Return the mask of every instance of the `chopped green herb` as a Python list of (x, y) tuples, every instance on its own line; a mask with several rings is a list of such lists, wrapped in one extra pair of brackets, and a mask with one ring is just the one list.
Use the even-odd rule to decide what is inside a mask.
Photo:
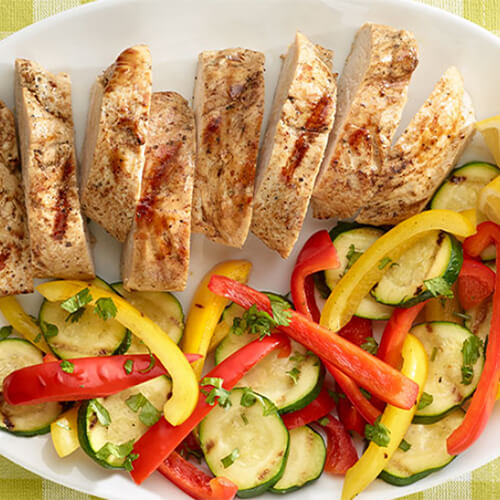
[(356, 251), (355, 246), (354, 244), (351, 244), (348, 251), (346, 255), (347, 259), (347, 265), (345, 269), (344, 274), (350, 269), (361, 256), (363, 252)]
[(129, 461), (130, 463), (138, 457), (137, 455), (131, 456), (134, 444), (134, 440), (130, 441), (119, 445), (109, 442), (108, 442), (98, 450), (96, 454), (96, 458), (103, 460), (107, 460), (111, 456), (118, 458), (126, 458), (130, 457)]
[(377, 353), (378, 348), (378, 344), (376, 340), (372, 337), (367, 337), (364, 343), (362, 345), (361, 343), (361, 348), (370, 353), (374, 355)]
[(379, 270), (383, 270), (388, 264), (392, 262), (392, 261), (393, 260), (388, 257), (384, 257), (379, 263), (378, 268)]
[(370, 392), (366, 391), (364, 388), (360, 387), (360, 391), (364, 396), (366, 399), (370, 400), (372, 396)]
[(330, 395), (336, 404), (338, 404), (340, 399), (344, 399), (346, 398), (345, 394), (327, 389), (328, 394)]
[(39, 323), (40, 323), (38, 318), (30, 314), (28, 315), (33, 322), (37, 325), (39, 325)]
[(34, 339), (33, 341), (34, 343), (38, 343), (41, 339), (42, 335), (41, 333), (38, 333)]
[(106, 426), (110, 425), (111, 419), (108, 410), (96, 399), (94, 399), (89, 402), (89, 406), (91, 410), (93, 410), (96, 415), (98, 420), (101, 425)]
[(202, 394), (206, 396), (206, 403), (212, 406), (216, 404), (216, 401), (222, 408), (229, 408), (232, 404), (230, 398), (230, 392), (222, 387), (223, 382), (223, 378), (205, 377), (201, 382), (200, 386), (214, 386), (210, 391), (201, 389)]
[(142, 393), (138, 393), (129, 397), (125, 402), (127, 405), (132, 411), (136, 412), (143, 407), (147, 400), (147, 399)]
[(423, 392), (421, 397), (417, 406), (417, 410), (420, 410), (430, 405), (433, 401), (433, 397), (430, 393)]
[(409, 443), (404, 439), (403, 439), (399, 445), (399, 447), (402, 451), (406, 452), (411, 448), (411, 444)]
[(116, 317), (117, 311), (116, 306), (111, 298), (107, 297), (103, 297), (98, 299), (95, 304), (94, 311), (101, 319), (105, 321), (112, 318)]
[(147, 373), (152, 370), (155, 365), (156, 361), (156, 360), (151, 351), (149, 351), (150, 361), (149, 366), (142, 370), (139, 370), (139, 373), (143, 374)]
[(88, 288), (85, 288), (73, 296), (66, 300), (61, 303), (60, 307), (70, 313), (74, 313), (74, 312), (88, 304), (92, 301), (92, 297)]
[(186, 444), (184, 444), (181, 449), (180, 454), (183, 458), (189, 459), (191, 457), (195, 458), (198, 462), (200, 462), (203, 456), (202, 452), (200, 450), (196, 450), (191, 448)]
[(306, 355), (296, 351), (289, 359), (294, 362), (299, 363), (299, 364), (306, 360)]
[(85, 312), (85, 308), (82, 307), (74, 312), (69, 314), (65, 319), (65, 322), (69, 322), (68, 321), (72, 323), (78, 322), (81, 317), (84, 313)]
[(56, 325), (48, 323), (42, 320), (40, 320), (40, 327), (45, 338), (49, 338), (54, 337), (58, 335), (58, 328)]
[(470, 335), (463, 343), (462, 350), (463, 364), (461, 368), (462, 376), (462, 384), (468, 385), (472, 382), (474, 375), (473, 365), (477, 362), (481, 354), (481, 350), (483, 347), (483, 343), (481, 339), (474, 335)]
[(133, 370), (133, 366), (134, 362), (132, 359), (128, 359), (124, 364), (124, 369), (126, 373), (126, 374), (130, 374)]
[(63, 360), (60, 364), (61, 370), (69, 374), (72, 374), (74, 371), (74, 364), (71, 362), (67, 360)]
[(432, 362), (434, 361), (436, 357), (438, 352), (438, 348), (435, 346), (434, 346), (431, 354), (430, 361)]
[(428, 280), (423, 280), (426, 287), (434, 297), (442, 296), (448, 298), (453, 298), (453, 292), (449, 284), (443, 277), (439, 276)]
[(65, 429), (63, 430), (71, 431), (71, 427), (67, 424), (61, 421), (57, 421), (56, 424), (59, 427)]
[(258, 401), (263, 407), (263, 416), (267, 416), (275, 414), (277, 411), (277, 409), (273, 402), (268, 399), (263, 397), (259, 394), (254, 392), (250, 387), (244, 387), (242, 395), (240, 401), (241, 406), (247, 407), (251, 407)]
[(329, 425), (330, 421), (328, 417), (324, 417), (319, 420), (318, 421), (319, 424), (323, 426)]
[(270, 299), (272, 312), (274, 321), (276, 326), (289, 326), (291, 317), (292, 315), (290, 310), (290, 306), (287, 302), (282, 299), (271, 296)]
[(139, 456), (138, 454), (134, 453), (129, 453), (125, 459), (125, 460), (123, 464), (124, 469), (130, 472), (133, 470), (133, 466), (132, 462), (138, 458)]
[(221, 459), (221, 462), (225, 469), (226, 468), (227, 468), (233, 464), (239, 457), (239, 449), (235, 448), (229, 455)]
[(455, 311), (454, 310), (453, 315), (455, 315), (455, 316), (465, 320), (470, 320), (471, 318), (471, 316), (470, 315), (466, 313), (463, 313)]
[(13, 327), (9, 325), (10, 326), (4, 326), (0, 328), (0, 340), (4, 340), (5, 339), (11, 335), (13, 331)]
[(366, 424), (365, 429), (365, 435), (366, 439), (373, 442), (381, 447), (387, 447), (390, 442), (390, 431), (385, 425), (380, 422), (382, 416), (379, 416), (376, 420), (373, 425), (369, 424)]
[(138, 393), (129, 397), (126, 401), (127, 406), (133, 411), (136, 412), (140, 410), (139, 416), (139, 420), (145, 425), (150, 427), (156, 423), (159, 419), (161, 415), (161, 412), (155, 408), (152, 404), (142, 393)]
[(241, 418), (245, 425), (248, 425), (248, 421), (247, 417), (243, 412), (241, 415)]
[(301, 370), (296, 367), (293, 368), (293, 369), (286, 372), (286, 373), (292, 380), (294, 384), (297, 384), (298, 380), (299, 375), (300, 377)]

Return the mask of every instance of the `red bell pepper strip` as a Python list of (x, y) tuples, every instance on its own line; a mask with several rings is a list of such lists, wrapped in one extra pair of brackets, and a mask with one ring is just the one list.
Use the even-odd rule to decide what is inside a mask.
[[(214, 407), (206, 403), (206, 396), (200, 392), (198, 403), (190, 417), (183, 423), (175, 427), (162, 418), (153, 426), (135, 443), (133, 452), (139, 456), (133, 463), (132, 477), (137, 484), (141, 483), (160, 466), (163, 462)], [(273, 350), (289, 344), (289, 339), (281, 334), (275, 334), (260, 340), (256, 340), (243, 347), (224, 360), (206, 375), (207, 378), (221, 378), (223, 382), (222, 387), (227, 390), (231, 390), (242, 377), (258, 362)]]
[(219, 477), (215, 478), (211, 477), (174, 451), (167, 458), (158, 468), (158, 471), (188, 495), (197, 500), (232, 500), (238, 491), (238, 487), (229, 480), (223, 477)]
[(338, 332), (339, 335), (345, 338), (351, 342), (359, 347), (366, 342), (366, 338), (374, 336), (373, 335), (372, 321), (368, 319), (353, 316), (349, 322), (341, 329)]
[(358, 459), (357, 453), (352, 441), (351, 437), (339, 420), (330, 415), (327, 415), (328, 423), (320, 422), (327, 436), (327, 452), (324, 470), (328, 473), (334, 475), (342, 475), (346, 473), (349, 468), (353, 466)]
[[(500, 272), (497, 272), (493, 300), (493, 309), (484, 365), (478, 385), (473, 395), (464, 419), (461, 424), (447, 439), (448, 454), (455, 455), (464, 451), (477, 440), (485, 428), (494, 406), (500, 375)], [(468, 253), (474, 257), (478, 256), (489, 244), (494, 243), (496, 247), (496, 267), (500, 270), (500, 227), (492, 222), (484, 222), (478, 226), (477, 233), (463, 241)]]
[(282, 419), (285, 425), (288, 429), (292, 429), (306, 425), (316, 421), (328, 414), (335, 408), (335, 402), (332, 397), (328, 394), (328, 391), (324, 386), (317, 398), (303, 408), (294, 412), (282, 415)]
[[(95, 357), (81, 358), (63, 361), (55, 361), (24, 367), (9, 374), (5, 379), (3, 385), (3, 396), (8, 403), (13, 405), (32, 404), (60, 401), (75, 401), (107, 396), (167, 373), (160, 361), (154, 356), (137, 354), (135, 355), (121, 355), (105, 357)], [(199, 359), (199, 355), (186, 354), (187, 359), (191, 362)], [(152, 359), (154, 363), (151, 368)]]
[[(399, 408), (408, 409), (414, 405), (418, 394), (418, 385), (414, 382), (399, 372), (337, 334), (309, 320), (304, 315), (288, 309), (290, 316), (289, 326), (278, 325), (278, 329), (334, 365), (375, 396)], [(209, 289), (215, 293), (229, 299), (247, 309), (255, 304), (259, 310), (272, 314), (269, 298), (264, 294), (242, 284), (223, 276), (213, 275), (209, 283)]]
[(342, 423), (347, 431), (356, 431), (359, 435), (364, 436), (366, 422), (350, 401), (346, 398), (344, 394), (340, 396), (337, 405), (337, 410), (339, 418)]
[(493, 293), (495, 286), (495, 272), (481, 262), (471, 259), (464, 259), (463, 264), (458, 279), (458, 298), (462, 307), (467, 310), (477, 305), (487, 298)]
[(309, 280), (307, 277), (316, 272), (339, 267), (340, 263), (336, 250), (327, 231), (321, 230), (310, 237), (305, 244), (298, 256), (291, 278), (291, 296), (296, 310), (301, 312), (314, 321), (319, 322), (319, 313), (314, 298), (314, 284), (312, 280), (312, 275)]
[(394, 368), (398, 369), (401, 363), (401, 352), (404, 341), (411, 328), (413, 323), (418, 315), (425, 305), (427, 300), (409, 308), (396, 308), (393, 312), (384, 330), (377, 353), (377, 357)]

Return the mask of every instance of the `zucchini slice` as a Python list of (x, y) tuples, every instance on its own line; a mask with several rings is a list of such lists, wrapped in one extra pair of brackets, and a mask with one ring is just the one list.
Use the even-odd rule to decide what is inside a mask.
[(411, 484), (448, 465), (456, 457), (448, 454), (446, 443), (448, 437), (461, 423), (465, 415), (464, 411), (459, 407), (439, 421), (428, 425), (411, 423), (404, 439), (411, 446), (406, 452), (398, 448), (391, 458), (386, 467), (379, 476), (384, 481), (397, 486), (405, 486)]
[(434, 296), (427, 288), (424, 281), (440, 277), (449, 287), (457, 280), (463, 261), (463, 257), (461, 245), (453, 235), (439, 231), (430, 231), (402, 254), (394, 265), (389, 266), (382, 278), (372, 290), (372, 294), (378, 302), (403, 307), (410, 307)]
[(484, 361), (484, 349), (479, 349), (479, 356), (473, 367), (473, 376), (470, 384), (466, 385), (462, 384), (462, 374), (463, 358), (462, 349), (466, 340), (475, 335), (467, 329), (455, 323), (447, 322), (431, 322), (415, 326), (411, 331), (422, 343), (429, 358), (429, 373), (423, 391), (434, 398), (429, 405), (417, 410), (413, 422), (425, 424), (437, 421), (463, 403), (474, 391), (479, 381)]
[[(353, 264), (355, 258), (366, 251), (384, 232), (381, 229), (370, 226), (361, 226), (355, 223), (340, 223), (330, 232), (330, 236), (335, 247), (339, 258), (340, 264), (338, 268), (324, 271), (325, 282), (329, 289), (332, 291), (340, 280), (348, 267)], [(367, 295), (361, 302), (356, 312), (356, 316), (376, 320), (386, 320), (390, 318), (393, 308), (389, 306), (378, 303), (371, 295)]]
[[(60, 307), (61, 302), (50, 302), (44, 299), (39, 312), (39, 320), (56, 326), (58, 331), (56, 335), (50, 336), (44, 333), (45, 340), (55, 355), (60, 358), (65, 359), (99, 356), (107, 356), (113, 354), (121, 354), (128, 349), (131, 339), (131, 333), (117, 321), (113, 319), (103, 320), (93, 311), (93, 307), (86, 308), (81, 316), (75, 321), (68, 320), (69, 313)], [(96, 278), (91, 284), (112, 292), (112, 288), (100, 278)]]
[[(178, 344), (182, 337), (184, 329), (184, 316), (181, 304), (174, 295), (168, 292), (128, 292), (120, 281), (111, 285), (114, 291), (124, 298), (141, 312), (148, 317), (164, 330), (173, 341)], [(148, 349), (142, 341), (132, 334), (132, 343), (127, 353), (149, 353)]]
[[(35, 405), (9, 405), (0, 392), (0, 429), (17, 435), (27, 437), (44, 434), (50, 431), (50, 424), (63, 412), (63, 405), (56, 402), (43, 403)], [(12, 372), (24, 367), (43, 363), (43, 353), (29, 342), (23, 339), (12, 338), (0, 341), (0, 387), (2, 387), (4, 379)]]
[(289, 430), (290, 437), (289, 452), (284, 474), (281, 478), (270, 490), (273, 493), (285, 494), (295, 491), (316, 480), (321, 474), (323, 470), (326, 458), (326, 448), (323, 437), (307, 425)]
[[(217, 405), (199, 425), (199, 439), (207, 464), (214, 475), (226, 477), (238, 486), (238, 497), (247, 498), (262, 494), (277, 482), (282, 476), (286, 465), (289, 445), (289, 433), (276, 410), (265, 410), (264, 404), (257, 399), (251, 407), (241, 406), (241, 398), (244, 393), (244, 388), (232, 389), (230, 396), (231, 406), (225, 409)], [(264, 402), (268, 399), (262, 396)]]
[(452, 171), (450, 176), (443, 183), (438, 189), (431, 201), (430, 209), (447, 209), (459, 212), (470, 209), (476, 208), (479, 191), (496, 177), (500, 174), (500, 169), (492, 164), (484, 162), (470, 162)]
[[(91, 458), (105, 468), (123, 469), (126, 458), (100, 452), (109, 442), (113, 447), (136, 441), (148, 430), (149, 426), (142, 422), (144, 418), (141, 414), (144, 406), (135, 411), (126, 403), (132, 397), (142, 394), (159, 414), (171, 393), (171, 380), (166, 376), (160, 376), (110, 396), (87, 401), (81, 405), (78, 416), (78, 434), (81, 447)], [(109, 415), (110, 425), (103, 425), (99, 419), (94, 404), (99, 408), (103, 407)]]
[[(295, 411), (304, 407), (317, 397), (321, 389), (324, 376), (324, 371), (318, 357), (308, 352), (306, 348), (292, 340), (292, 350), (290, 356), (280, 358), (277, 351), (271, 352), (255, 366), (240, 380), (239, 385), (251, 387), (255, 391), (266, 396), (275, 404), (280, 413)], [(217, 328), (225, 328), (229, 333), (219, 345), (215, 352), (215, 362), (218, 364), (245, 345), (257, 339), (257, 335), (247, 332), (237, 335), (230, 331), (234, 318), (242, 316), (245, 309), (234, 303), (225, 309), (220, 323)]]

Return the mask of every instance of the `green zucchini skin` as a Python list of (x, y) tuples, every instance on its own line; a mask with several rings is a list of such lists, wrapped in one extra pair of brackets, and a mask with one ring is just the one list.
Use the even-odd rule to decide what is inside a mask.
[[(296, 491), (315, 481), (319, 478), (323, 471), (326, 459), (326, 447), (323, 439), (320, 434), (309, 426), (305, 426), (289, 430), (290, 438), (289, 453), (284, 473), (281, 479), (270, 488), (270, 492), (276, 494), (284, 494)], [(292, 467), (294, 468), (293, 475), (296, 467), (299, 468), (299, 475), (290, 481), (286, 474)], [(304, 433), (308, 435), (305, 446), (300, 439)]]
[[(231, 406), (226, 409), (216, 406), (200, 424), (199, 429), (200, 444), (208, 466), (215, 476), (223, 476), (232, 481), (239, 487), (237, 495), (241, 498), (250, 498), (263, 494), (279, 481), (285, 470), (288, 457), (290, 440), (289, 433), (275, 409), (263, 416), (263, 405), (257, 401), (251, 407), (243, 407), (240, 403), (243, 388), (235, 388), (230, 393)], [(240, 455), (233, 463), (226, 467), (221, 464), (221, 459), (237, 447), (240, 451)], [(247, 457), (244, 467), (238, 464), (238, 460), (243, 459)], [(222, 431), (224, 435), (223, 441), (217, 438)], [(245, 445), (252, 442), (251, 451)], [(246, 421), (243, 421), (242, 414), (245, 414)], [(266, 434), (262, 434), (262, 429), (266, 429)], [(263, 400), (270, 401), (262, 395)]]
[[(432, 276), (431, 278), (440, 276), (450, 287), (457, 280), (463, 263), (463, 253), (461, 244), (454, 236), (448, 233), (442, 233), (450, 240), (450, 252), (446, 267), (443, 273), (437, 276)], [(393, 302), (390, 303), (384, 300), (379, 290), (378, 291), (379, 285), (376, 285), (372, 291), (372, 294), (378, 302), (403, 308), (408, 308), (434, 297), (434, 295), (428, 290), (426, 289), (423, 282), (418, 286), (422, 289), (412, 297), (404, 298), (400, 301), (395, 303)], [(400, 272), (405, 272), (404, 269)]]
[(447, 454), (446, 441), (449, 435), (460, 425), (465, 415), (464, 409), (458, 408), (437, 423), (424, 425), (412, 423), (405, 436), (405, 440), (412, 446), (406, 452), (398, 449), (378, 477), (391, 484), (398, 486), (406, 486), (426, 477), (434, 472), (439, 471), (453, 461), (457, 457)]
[[(480, 351), (480, 356), (473, 367), (474, 373), (471, 383), (467, 385), (462, 384), (461, 368), (462, 364), (462, 350), (463, 343), (468, 337), (474, 335), (468, 329), (455, 323), (447, 322), (430, 322), (414, 326), (411, 331), (422, 343), (429, 358), (429, 372), (423, 391), (432, 395), (434, 399), (430, 405), (416, 411), (412, 422), (418, 424), (431, 424), (444, 418), (463, 404), (473, 393), (479, 381), (484, 361), (484, 353)], [(443, 370), (444, 365), (447, 369)]]

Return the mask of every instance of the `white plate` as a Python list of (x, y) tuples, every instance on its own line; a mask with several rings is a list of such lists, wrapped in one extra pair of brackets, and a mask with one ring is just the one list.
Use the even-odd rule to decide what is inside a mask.
[[(74, 112), (78, 145), (83, 137), (90, 86), (95, 78), (124, 48), (137, 43), (148, 43), (152, 50), (154, 65), (154, 88), (158, 90), (172, 89), (191, 97), (197, 54), (202, 50), (240, 46), (264, 51), (266, 55), (267, 111), (271, 100), (280, 66), (279, 55), (284, 52), (298, 28), (315, 41), (335, 51), (334, 68), (340, 72), (356, 30), (366, 21), (384, 23), (414, 31), (419, 44), (420, 62), (411, 84), (408, 103), (403, 118), (403, 126), (424, 100), (443, 71), (450, 65), (456, 65), (463, 74), (479, 119), (500, 113), (499, 80), (500, 40), (472, 24), (439, 10), (400, 0), (192, 0), (172, 1), (156, 0), (111, 0), (90, 4), (48, 19), (27, 28), (0, 43), (0, 98), (13, 105), (13, 63), (16, 56), (34, 59), (53, 71), (68, 71), (72, 77)], [(70, 487), (109, 499), (138, 500), (180, 499), (187, 497), (156, 473), (139, 488), (124, 473), (107, 471), (92, 462), (81, 450), (64, 460), (58, 459), (48, 436), (23, 440), (0, 432), (0, 452), (8, 458), (42, 476)], [(243, 250), (239, 251), (217, 245), (197, 235), (193, 239), (190, 277), (187, 290), (179, 295), (186, 310), (195, 287), (204, 273), (215, 263), (228, 258), (248, 258), (255, 264), (250, 284), (262, 289), (287, 292), (290, 272), (297, 251), (312, 232), (320, 228), (329, 228), (332, 223), (315, 221), (309, 216), (295, 251), (286, 262), (251, 235)], [(360, 498), (367, 499), (388, 499), (425, 489), (475, 468), (497, 457), (500, 438), (500, 407), (496, 406), (494, 415), (481, 439), (447, 468), (409, 487), (398, 488), (376, 480)], [(90, 225), (97, 238), (94, 254), (98, 274), (108, 281), (119, 280), (120, 245), (95, 224)], [(340, 497), (341, 481), (325, 474), (317, 483), (287, 497), (293, 499), (333, 500)], [(479, 142), (468, 149), (467, 158), (490, 158)], [(36, 313), (39, 299), (33, 296), (21, 299), (25, 307)]]

